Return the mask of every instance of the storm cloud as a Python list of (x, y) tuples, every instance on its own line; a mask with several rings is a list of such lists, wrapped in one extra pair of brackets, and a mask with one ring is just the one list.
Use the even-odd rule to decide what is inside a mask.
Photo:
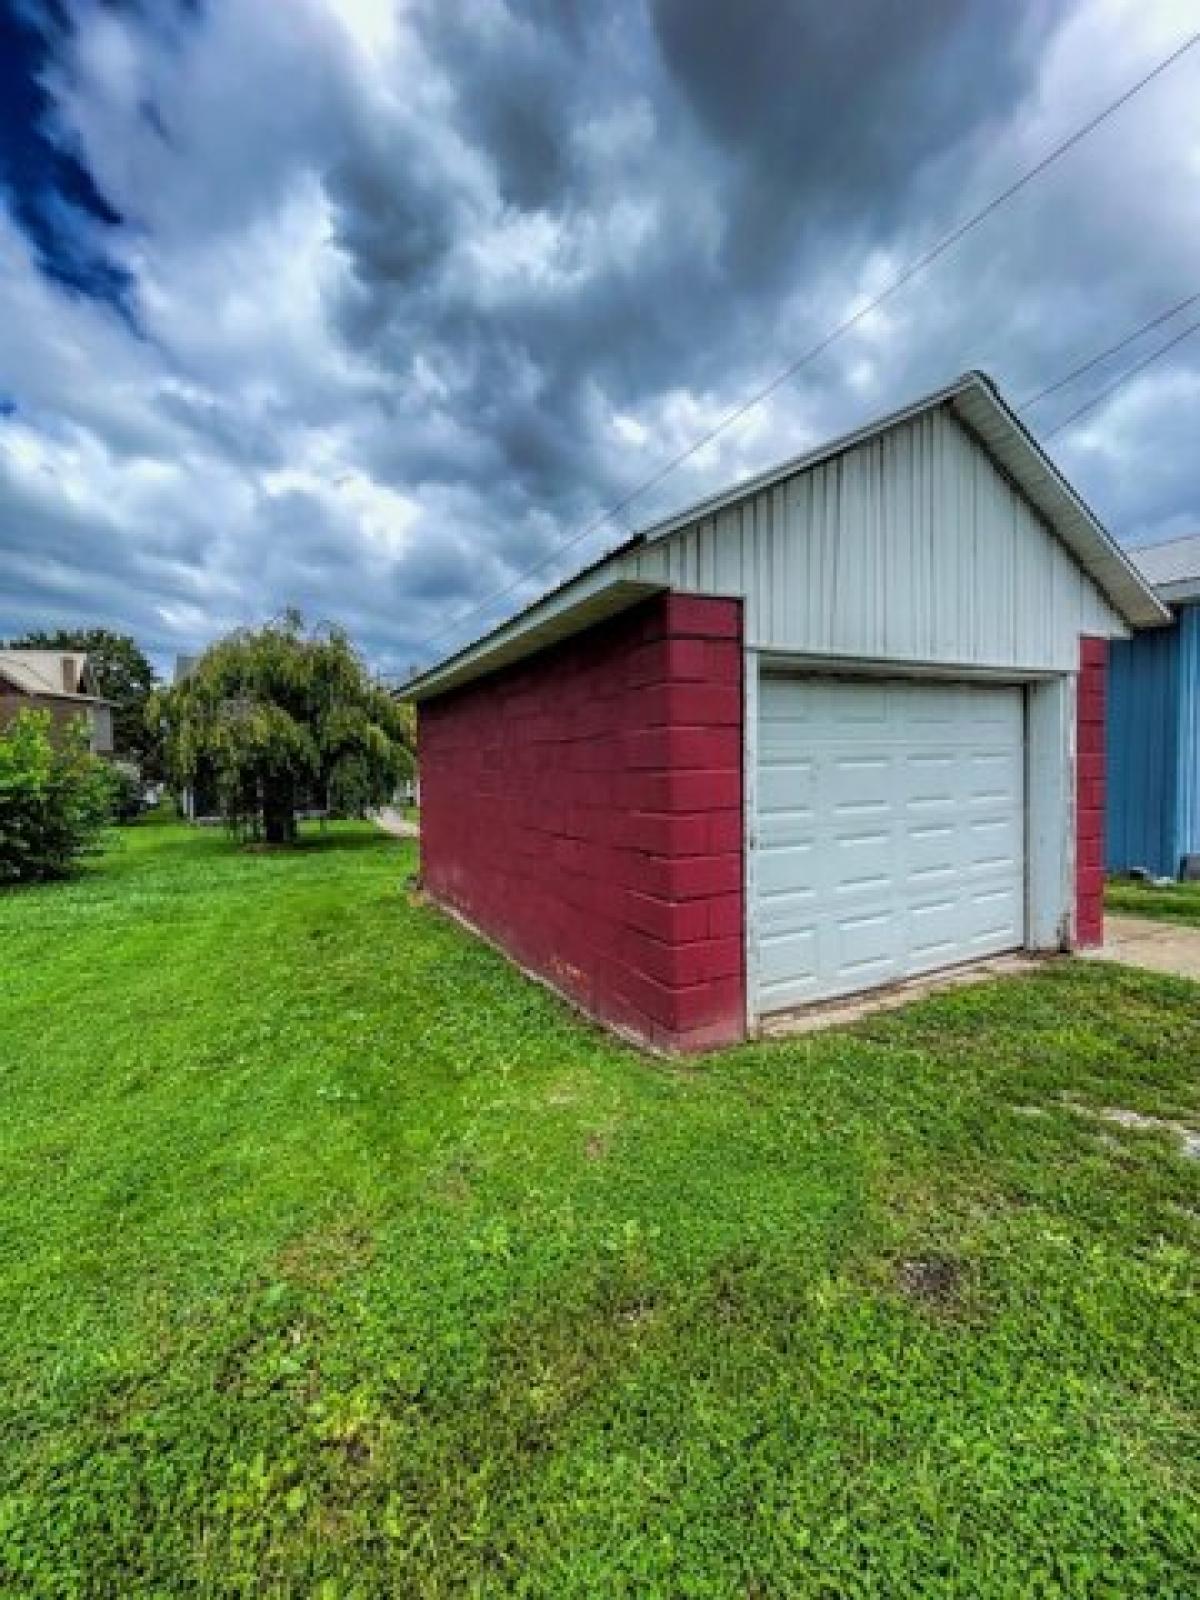
[[(605, 7), (557, 0), (290, 0), (285, 7), (230, 0), (158, 4), (18, 0), (8, 8), (0, 83), (10, 108), (0, 146), (0, 635), (35, 626), (96, 622), (133, 630), (161, 660), (290, 604), (345, 624), (376, 666), (395, 675), (459, 642), (653, 515), (887, 409), (970, 366), (986, 367), (1016, 403), (1200, 286), (1200, 50), (1191, 53), (957, 247), (623, 515), (561, 554), (561, 546), (884, 286), (897, 271), (1185, 39), (1193, 18), (1182, 0), (968, 7), (944, 0), (831, 7), (814, 0), (621, 0)], [(1117, 535), (1131, 543), (1200, 526), (1200, 338), (1186, 341), (1052, 441), (1053, 452)], [(1046, 432), (1187, 320), (1163, 328), (1029, 411)]]

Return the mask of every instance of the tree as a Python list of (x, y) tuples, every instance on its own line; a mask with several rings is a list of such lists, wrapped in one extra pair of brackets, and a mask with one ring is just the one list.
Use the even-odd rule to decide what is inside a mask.
[(43, 880), (68, 875), (80, 857), (93, 849), (102, 829), (111, 818), (115, 780), (107, 763), (90, 753), (88, 731), (82, 719), (74, 719), (52, 737), (52, 720), (48, 711), (22, 710), (0, 733), (0, 884)]
[(223, 815), (233, 829), (276, 845), (295, 838), (295, 813), (302, 798), (313, 795), (333, 810), (356, 815), (389, 799), (400, 779), (412, 771), (411, 719), (391, 695), (373, 682), (344, 632), (336, 628), (307, 634), (300, 614), (288, 611), (281, 621), (232, 633), (208, 649), (181, 683), (153, 697), (149, 714), (162, 725), (169, 771), (181, 786), (193, 785), (203, 769), (214, 776)]
[(100, 628), (62, 629), (34, 631), (10, 642), (10, 648), (20, 648), (81, 651), (87, 654), (100, 696), (113, 702), (114, 751), (137, 761), (145, 778), (161, 776), (161, 751), (157, 737), (146, 721), (146, 707), (156, 684), (153, 666), (132, 636)]

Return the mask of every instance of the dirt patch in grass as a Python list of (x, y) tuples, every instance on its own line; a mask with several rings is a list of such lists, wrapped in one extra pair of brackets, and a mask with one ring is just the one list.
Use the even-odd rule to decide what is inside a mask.
[(279, 1275), (295, 1285), (327, 1289), (347, 1275), (366, 1266), (374, 1254), (374, 1240), (364, 1225), (348, 1222), (338, 1222), (297, 1236), (282, 1248), (278, 1258)]
[(903, 1259), (897, 1265), (896, 1276), (899, 1287), (906, 1296), (930, 1308), (942, 1311), (957, 1309), (961, 1304), (965, 1275), (963, 1265), (947, 1255), (930, 1255)]
[(604, 1159), (608, 1154), (610, 1146), (610, 1137), (607, 1133), (596, 1131), (589, 1135), (585, 1144), (585, 1155), (589, 1161), (599, 1161)]

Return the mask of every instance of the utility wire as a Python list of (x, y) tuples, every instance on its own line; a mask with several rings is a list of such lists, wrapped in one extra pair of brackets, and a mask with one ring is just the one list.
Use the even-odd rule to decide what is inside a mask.
[(1055, 381), (1021, 402), (1015, 409), (1019, 411), (1028, 410), (1052, 394), (1059, 391), (1121, 350), (1134, 343), (1146, 333), (1168, 321), (1180, 312), (1200, 299), (1200, 291), (1188, 296), (1146, 322), (1114, 344), (1099, 352)]
[(1101, 404), (1139, 373), (1151, 365), (1179, 344), (1200, 330), (1200, 319), (1188, 326), (1153, 352), (1129, 368), (1117, 379), (1045, 433), (1042, 438), (1048, 439), (1060, 433), (1080, 418)]
[(421, 641), (421, 652), (456, 631), (462, 624), (516, 592), (529, 580), (594, 533), (771, 396), (791, 378), (859, 324), (1093, 132), (1200, 42), (1200, 31), (1192, 34), (1106, 106), (1056, 145), (1024, 173), (912, 261), (860, 309), (842, 321), (692, 443), (672, 457), (608, 509), (523, 572), (517, 578)]

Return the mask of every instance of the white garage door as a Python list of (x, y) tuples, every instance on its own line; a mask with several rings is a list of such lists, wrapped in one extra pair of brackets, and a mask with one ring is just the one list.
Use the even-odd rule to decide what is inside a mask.
[(764, 1012), (846, 994), (1022, 945), (1024, 938), (1024, 740), (1022, 691), (1017, 688), (891, 680), (767, 677), (761, 683), (757, 800), (756, 925), (759, 1011)]

